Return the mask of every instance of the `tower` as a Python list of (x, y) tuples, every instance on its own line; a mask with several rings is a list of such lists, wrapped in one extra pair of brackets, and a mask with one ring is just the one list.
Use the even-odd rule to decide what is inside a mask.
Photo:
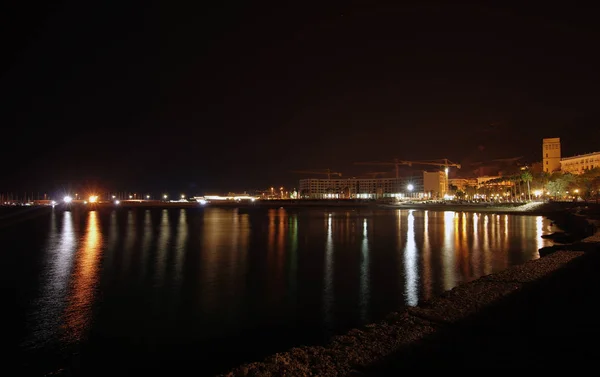
[(543, 138), (543, 171), (548, 173), (552, 173), (556, 171), (560, 171), (561, 148), (560, 145), (560, 138)]

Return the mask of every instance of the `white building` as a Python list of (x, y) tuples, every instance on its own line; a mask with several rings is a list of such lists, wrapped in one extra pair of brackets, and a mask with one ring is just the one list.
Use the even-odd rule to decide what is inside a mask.
[(585, 172), (585, 170), (590, 170), (597, 167), (600, 167), (600, 152), (596, 152), (592, 153), (570, 157), (562, 158), (560, 161), (560, 166), (561, 172), (566, 173), (577, 174), (581, 174)]
[(424, 195), (423, 184), (423, 177), (415, 177), (387, 178), (353, 178), (317, 179), (313, 178), (305, 179), (301, 179), (299, 183), (299, 194), (300, 198), (313, 199), (369, 199), (421, 197)]

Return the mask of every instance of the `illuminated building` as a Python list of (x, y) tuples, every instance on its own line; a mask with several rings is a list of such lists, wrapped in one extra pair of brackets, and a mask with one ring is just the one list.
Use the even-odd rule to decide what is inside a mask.
[(581, 174), (585, 172), (585, 170), (590, 170), (597, 167), (600, 167), (600, 152), (595, 152), (586, 154), (563, 158), (560, 161), (560, 166), (561, 172), (566, 173), (577, 174)]
[(549, 173), (560, 171), (563, 173), (580, 174), (597, 167), (600, 167), (600, 152), (596, 152), (569, 157), (561, 158), (561, 149), (560, 138), (543, 138), (543, 171)]
[(299, 183), (299, 192), (301, 198), (312, 199), (372, 199), (424, 197), (423, 181), (423, 177), (416, 176), (414, 177), (386, 178), (351, 178), (317, 179), (313, 178), (305, 179), (301, 179)]
[(543, 138), (543, 171), (549, 173), (561, 170), (561, 149), (560, 138)]
[(437, 171), (431, 172), (423, 171), (423, 178), (424, 192), (428, 194), (429, 197), (434, 198), (443, 198), (448, 190), (448, 179), (447, 175), (445, 171)]

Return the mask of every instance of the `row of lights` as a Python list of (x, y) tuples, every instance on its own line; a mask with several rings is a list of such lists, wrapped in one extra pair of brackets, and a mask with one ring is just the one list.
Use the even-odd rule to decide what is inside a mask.
[[(94, 203), (98, 202), (98, 197), (97, 195), (93, 195), (88, 198), (88, 201), (84, 201), (84, 204), (90, 203)], [(67, 204), (72, 202), (73, 200), (74, 199), (70, 196), (64, 196), (63, 201)], [(115, 202), (115, 204), (119, 204), (120, 202), (121, 201), (117, 200), (115, 195), (112, 195), (112, 198)], [(181, 193), (181, 200), (185, 199), (185, 195)], [(168, 195), (164, 194), (166, 195), (163, 195), (163, 199), (168, 199)], [(129, 195), (129, 199), (133, 199), (133, 195)], [(150, 199), (150, 195), (146, 195), (146, 199)]]

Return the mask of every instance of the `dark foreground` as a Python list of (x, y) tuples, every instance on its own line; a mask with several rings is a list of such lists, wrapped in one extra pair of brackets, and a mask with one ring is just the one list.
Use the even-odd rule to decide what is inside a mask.
[(597, 365), (597, 344), (600, 334), (598, 303), (600, 299), (600, 253), (592, 252), (575, 259), (559, 270), (539, 280), (525, 284), (521, 290), (503, 298), (496, 303), (471, 316), (452, 324), (431, 320), (432, 326), (439, 328), (434, 334), (413, 345), (399, 350), (381, 361), (356, 372), (355, 376), (387, 376), (413, 370), (425, 371), (472, 370), (482, 371), (499, 369), (521, 371), (525, 369), (539, 371), (571, 370), (593, 370)]

